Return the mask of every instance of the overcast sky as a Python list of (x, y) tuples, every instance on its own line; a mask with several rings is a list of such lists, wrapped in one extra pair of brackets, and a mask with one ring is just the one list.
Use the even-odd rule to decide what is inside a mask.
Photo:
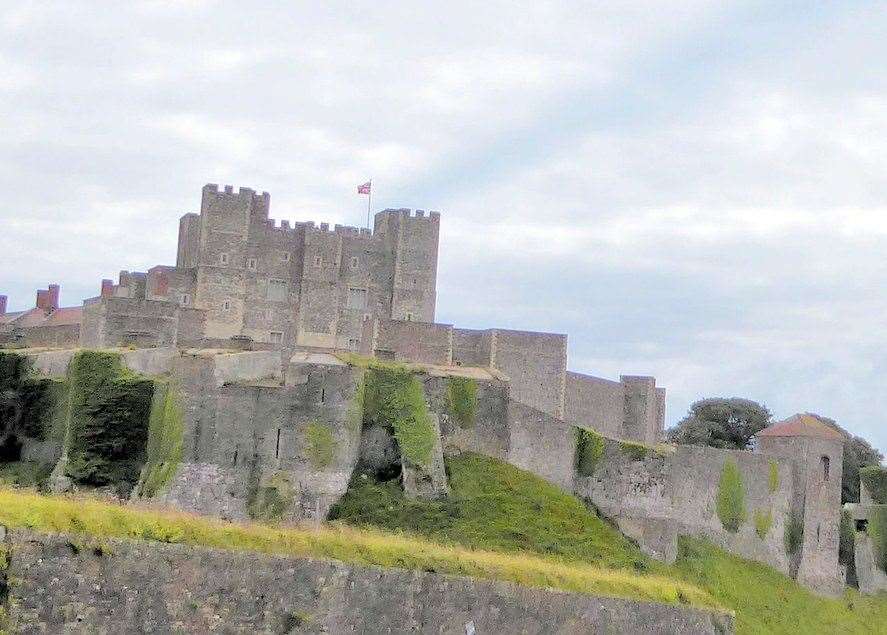
[(366, 203), (355, 187), (372, 176), (375, 186), (374, 206), (432, 209), (442, 213), (437, 320), (466, 327), (506, 327), (568, 333), (571, 369), (598, 375), (653, 374), (668, 390), (668, 424), (678, 421), (692, 401), (706, 396), (742, 396), (764, 402), (779, 419), (803, 410), (824, 414), (887, 451), (887, 180), (887, 5), (882, 2), (557, 2), (330, 2), (162, 2), (4, 2), (0, 19), (0, 292), (10, 296), (10, 310), (31, 307), (36, 287), (59, 281), (65, 306), (98, 294), (100, 278), (175, 262), (177, 218), (199, 208), (200, 187), (209, 182), (268, 190), (274, 218), (363, 224)]

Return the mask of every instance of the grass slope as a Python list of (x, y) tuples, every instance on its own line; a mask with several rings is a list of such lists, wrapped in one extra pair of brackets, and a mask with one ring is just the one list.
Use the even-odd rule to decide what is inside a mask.
[(404, 568), (508, 581), (529, 586), (668, 603), (684, 603), (699, 607), (717, 607), (717, 603), (707, 594), (684, 581), (654, 576), (640, 576), (630, 571), (605, 569), (585, 563), (565, 563), (530, 555), (473, 550), (455, 545), (445, 545), (407, 535), (338, 526), (313, 529), (286, 528), (256, 524), (234, 524), (177, 512), (150, 510), (114, 504), (84, 497), (43, 496), (31, 491), (0, 487), (0, 524), (39, 531), (77, 533), (100, 539), (107, 537), (130, 538), (305, 557), (334, 559), (352, 563)]
[[(648, 560), (633, 545), (573, 497), (534, 476), (509, 465), (479, 455), (465, 454), (446, 460), (453, 495), (445, 502), (406, 501), (395, 483), (375, 483), (358, 478), (334, 511), (340, 520), (353, 524), (419, 533), (430, 539), (495, 551), (533, 553), (548, 559), (572, 564), (589, 563), (639, 572), (645, 568), (658, 579), (679, 579), (707, 591), (721, 605), (736, 611), (737, 634), (775, 633), (780, 634), (887, 633), (887, 595), (869, 598), (850, 590), (840, 599), (827, 599), (815, 595), (772, 568), (731, 555), (706, 542), (683, 537), (679, 542), (679, 560), (673, 567)], [(638, 575), (642, 579), (652, 579), (650, 575)]]

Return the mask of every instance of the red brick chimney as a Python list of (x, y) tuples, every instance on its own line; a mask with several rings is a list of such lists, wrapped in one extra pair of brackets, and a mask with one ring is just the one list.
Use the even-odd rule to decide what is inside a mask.
[(50, 284), (46, 290), (37, 290), (36, 307), (48, 313), (57, 309), (59, 304), (59, 296), (60, 288), (58, 284)]
[(4, 315), (6, 313), (7, 305), (7, 296), (5, 295), (0, 295), (0, 315)]
[(36, 307), (45, 311), (48, 311), (49, 304), (49, 300), (48, 298), (49, 294), (49, 290), (38, 290), (36, 298)]
[(51, 310), (56, 310), (59, 308), (59, 304), (60, 286), (57, 284), (50, 284), (48, 287), (48, 291), (50, 307)]

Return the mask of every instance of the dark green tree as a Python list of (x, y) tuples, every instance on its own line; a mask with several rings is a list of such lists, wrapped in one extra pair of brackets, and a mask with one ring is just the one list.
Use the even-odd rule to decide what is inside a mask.
[(674, 427), (668, 431), (668, 440), (674, 443), (696, 445), (705, 445), (719, 448), (744, 449), (748, 447), (752, 436), (769, 425), (772, 415), (765, 406), (749, 399), (735, 398), (709, 398), (698, 401), (692, 404), (687, 415)]

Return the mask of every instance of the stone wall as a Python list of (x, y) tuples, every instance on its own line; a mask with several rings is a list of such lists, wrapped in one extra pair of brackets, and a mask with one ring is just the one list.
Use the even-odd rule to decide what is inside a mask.
[(624, 387), (622, 383), (573, 372), (567, 372), (565, 388), (565, 420), (579, 427), (590, 428), (610, 437), (616, 438), (621, 437), (625, 403)]
[(84, 303), (83, 315), (80, 327), (80, 345), (84, 347), (99, 348), (134, 345), (139, 347), (156, 346), (160, 347), (173, 346), (177, 343), (179, 316), (179, 306), (174, 303), (122, 297), (98, 297)]
[(353, 565), (336, 562), (205, 549), (180, 545), (118, 540), (89, 543), (79, 536), (39, 534), (18, 530), (6, 536), (9, 564), (6, 575), (17, 583), (9, 586), (7, 609), (12, 631), (19, 633), (93, 633), (242, 632), (371, 633), (433, 632), (460, 635), (467, 633), (649, 633), (722, 634), (734, 631), (732, 618), (723, 614), (674, 606), (528, 588), (512, 584), (413, 571)]
[(453, 325), (399, 320), (373, 320), (368, 327), (372, 329), (370, 338), (364, 338), (361, 347), (361, 354), (387, 359), (442, 365), (452, 365)]

